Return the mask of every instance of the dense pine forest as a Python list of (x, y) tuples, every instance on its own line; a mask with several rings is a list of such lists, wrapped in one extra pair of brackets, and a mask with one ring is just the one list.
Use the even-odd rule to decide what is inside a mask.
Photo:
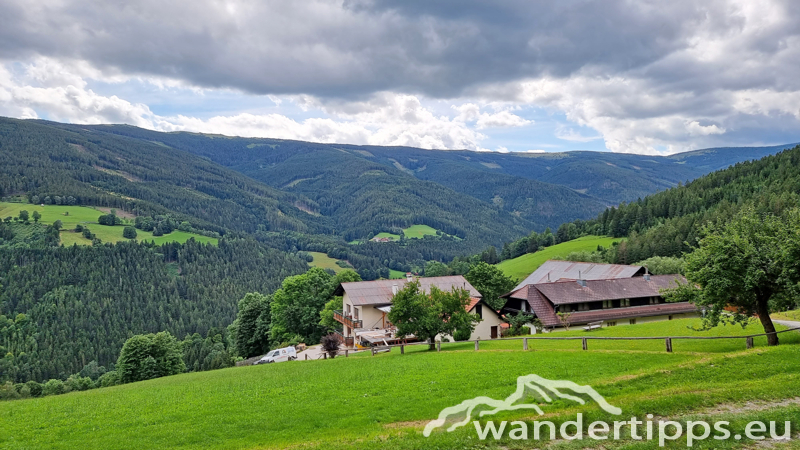
[(222, 239), (218, 247), (194, 242), (156, 246), (130, 242), (113, 245), (36, 248), (13, 246), (0, 248), (0, 352), (6, 357), (0, 360), (2, 382), (8, 379), (18, 382), (64, 378), (79, 371), (92, 360), (106, 367), (116, 360), (123, 342), (133, 334), (166, 331), (180, 338), (196, 333), (205, 337), (211, 329), (227, 327), (235, 318), (237, 301), (247, 292), (272, 292), (279, 286), (282, 278), (304, 272), (307, 266), (303, 260), (246, 239)]

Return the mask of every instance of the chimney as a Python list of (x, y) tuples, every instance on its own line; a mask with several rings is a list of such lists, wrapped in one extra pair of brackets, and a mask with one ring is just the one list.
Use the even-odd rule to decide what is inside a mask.
[(581, 272), (579, 271), (577, 283), (581, 286), (584, 287), (586, 287), (586, 280), (583, 280), (581, 277)]
[(550, 276), (550, 272), (548, 272), (547, 275), (547, 281), (548, 283), (551, 282)]
[(392, 286), (392, 291), (393, 295), (396, 295), (398, 292), (398, 284), (396, 283), (395, 282)]
[(407, 281), (409, 282), (413, 281), (413, 274), (411, 272), (407, 272), (406, 275)]
[(646, 273), (644, 275), (644, 280), (646, 281), (650, 281), (650, 275), (647, 267), (645, 264), (644, 268), (645, 266)]

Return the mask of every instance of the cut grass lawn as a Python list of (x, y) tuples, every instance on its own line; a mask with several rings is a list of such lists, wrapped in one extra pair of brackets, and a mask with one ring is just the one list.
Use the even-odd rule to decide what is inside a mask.
[(308, 263), (311, 267), (319, 267), (325, 269), (332, 269), (336, 274), (346, 269), (336, 264), (338, 260), (330, 257), (327, 254), (319, 252), (307, 252), (313, 256), (313, 261)]
[[(83, 237), (81, 233), (72, 232), (78, 224), (86, 226), (103, 242), (117, 242), (126, 240), (122, 235), (125, 225), (109, 226), (99, 225), (97, 221), (99, 216), (106, 213), (93, 208), (80, 206), (46, 205), (45, 206), (21, 203), (0, 202), (0, 219), (10, 216), (16, 218), (21, 210), (25, 210), (32, 214), (34, 210), (39, 212), (42, 216), (40, 223), (51, 225), (57, 220), (61, 220), (63, 225), (60, 235), (62, 245), (69, 246), (74, 244), (83, 245), (91, 245), (91, 241)], [(187, 232), (177, 230), (167, 235), (155, 237), (151, 232), (137, 230), (137, 241), (153, 241), (157, 244), (172, 242), (185, 242), (191, 238), (203, 243), (218, 244), (218, 239)], [(133, 220), (122, 220), (128, 225), (132, 225)]]
[(580, 238), (548, 247), (543, 250), (533, 253), (529, 253), (510, 260), (503, 261), (497, 265), (505, 274), (520, 281), (532, 273), (542, 264), (547, 260), (563, 258), (572, 252), (583, 251), (595, 251), (598, 245), (605, 247), (610, 247), (612, 243), (623, 240), (618, 238), (595, 236), (585, 236)]
[[(409, 449), (416, 448), (522, 448), (545, 447), (535, 442), (493, 441), (478, 442), (471, 424), (450, 433), (439, 431), (424, 439), (421, 429), (444, 408), (480, 395), (502, 400), (516, 390), (517, 377), (530, 374), (591, 385), (612, 404), (623, 409), (623, 417), (607, 415), (592, 403), (581, 407), (562, 399), (544, 407), (549, 419), (559, 424), (583, 412), (585, 425), (594, 420), (625, 420), (632, 416), (643, 417), (649, 413), (672, 419), (712, 411), (722, 405), (738, 405), (750, 401), (769, 402), (800, 397), (800, 346), (785, 333), (780, 347), (704, 352), (702, 348), (672, 353), (643, 350), (568, 350), (546, 349), (528, 350), (485, 347), (480, 350), (419, 351), (369, 356), (252, 366), (174, 376), (132, 384), (46, 398), (0, 402), (0, 447), (64, 449), (83, 448), (125, 449), (144, 448), (202, 448), (206, 449), (321, 448)], [(800, 406), (790, 403), (766, 409), (710, 413), (731, 421), (734, 431), (746, 420), (800, 420)], [(677, 321), (608, 329), (614, 333), (639, 331), (661, 335), (683, 330), (691, 321)], [(599, 441), (604, 448), (657, 448), (657, 443)], [(536, 418), (531, 412), (515, 411), (496, 417), (502, 420)], [(711, 441), (713, 447), (733, 448), (728, 442)], [(570, 448), (584, 448), (592, 444), (585, 441)], [(668, 447), (685, 447), (680, 439)]]

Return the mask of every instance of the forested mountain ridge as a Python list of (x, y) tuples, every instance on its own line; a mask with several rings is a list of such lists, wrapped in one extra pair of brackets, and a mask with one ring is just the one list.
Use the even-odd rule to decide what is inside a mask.
[[(655, 256), (666, 257), (678, 257), (694, 248), (705, 224), (724, 224), (745, 207), (752, 207), (757, 213), (779, 215), (791, 208), (800, 207), (800, 145), (791, 149), (753, 161), (742, 162), (728, 168), (705, 175), (690, 182), (646, 197), (634, 202), (607, 209), (595, 219), (566, 223), (559, 227), (554, 241), (559, 242), (584, 234), (609, 235), (628, 238), (602, 256), (609, 262), (628, 264)], [(520, 247), (522, 239), (506, 246), (512, 248)]]
[[(567, 198), (572, 203), (582, 198), (588, 211), (596, 207), (596, 202), (612, 205), (631, 201), (743, 161), (756, 159), (796, 146), (792, 144), (767, 147), (739, 147), (703, 149), (667, 156), (658, 156), (586, 151), (575, 151), (556, 153), (506, 153), (428, 150), (409, 147), (364, 146), (341, 144), (324, 144), (278, 139), (226, 137), (183, 132), (161, 133), (123, 125), (101, 125), (88, 128), (154, 141), (202, 155), (227, 167), (278, 167), (294, 153), (332, 149), (398, 169), (417, 178), (432, 181), (483, 200), (494, 199), (506, 206), (524, 204), (520, 209), (508, 209), (526, 215), (527, 192), (516, 196), (517, 189), (506, 187), (512, 182), (520, 183), (517, 188), (553, 197), (568, 196), (562, 191), (554, 190), (552, 185), (563, 186), (586, 196)], [(297, 180), (308, 178), (301, 168), (294, 167), (282, 173)], [(539, 223), (547, 220), (535, 220), (536, 208), (532, 208), (532, 221)], [(542, 182), (525, 184), (525, 180)], [(587, 214), (578, 218), (586, 218), (594, 215)], [(562, 204), (554, 203), (556, 209)]]
[(327, 231), (323, 223), (294, 205), (300, 205), (307, 209), (315, 207), (311, 201), (299, 195), (274, 189), (233, 171), (188, 153), (156, 144), (88, 130), (71, 131), (30, 121), (0, 118), (0, 196), (18, 194), (41, 197), (72, 196), (78, 204), (118, 208), (138, 214), (175, 214), (197, 227), (224, 233), (229, 230), (252, 233), (259, 229), (322, 232)]

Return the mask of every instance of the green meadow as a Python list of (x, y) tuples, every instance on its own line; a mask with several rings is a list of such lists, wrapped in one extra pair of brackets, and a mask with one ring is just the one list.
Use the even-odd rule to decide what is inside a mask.
[[(427, 235), (435, 236), (437, 233), (436, 229), (426, 225), (413, 225), (403, 230), (404, 236), (409, 239), (420, 239)], [(391, 240), (400, 240), (400, 235), (387, 232), (382, 232), (375, 235), (376, 238), (388, 238)]]
[[(530, 374), (592, 386), (610, 403), (623, 409), (623, 418), (606, 414), (595, 404), (580, 406), (562, 399), (542, 406), (548, 419), (558, 423), (573, 419), (576, 412), (584, 413), (586, 424), (593, 420), (621, 420), (653, 414), (673, 420), (695, 417), (723, 418), (731, 422), (733, 431), (742, 428), (745, 420), (800, 420), (800, 383), (800, 335), (783, 333), (781, 346), (769, 349), (758, 342), (756, 348), (745, 351), (743, 341), (728, 347), (716, 347), (722, 340), (675, 349), (675, 353), (666, 353), (662, 347), (603, 349), (591, 343), (588, 351), (580, 350), (579, 340), (564, 348), (543, 348), (537, 343), (524, 352), (519, 341), (482, 343), (481, 351), (444, 344), (442, 352), (427, 351), (421, 346), (401, 356), (398, 351), (373, 357), (365, 354), (329, 359), (243, 367), (174, 376), (114, 387), (43, 398), (0, 402), (0, 447), (11, 449), (63, 449), (86, 448), (121, 449), (160, 448), (205, 449), (322, 448), (405, 449), (524, 448), (658, 448), (657, 443), (641, 443), (628, 438), (618, 442), (582, 443), (556, 442), (477, 441), (472, 424), (449, 433), (440, 429), (425, 439), (421, 429), (444, 408), (481, 395), (501, 400), (515, 391), (517, 377)], [(685, 334), (698, 320), (680, 320), (605, 329), (590, 334), (645, 335)], [(744, 448), (755, 443), (746, 439), (732, 442), (712, 441), (698, 448)], [(501, 420), (534, 420), (533, 413), (520, 410), (492, 417)], [(760, 327), (754, 325), (743, 331), (732, 328), (716, 329), (712, 333), (757, 333)], [(684, 448), (686, 443), (676, 440), (666, 448)], [(571, 331), (557, 335), (573, 335), (579, 332)]]
[(610, 247), (613, 242), (617, 242), (623, 239), (598, 236), (585, 236), (580, 238), (548, 247), (540, 251), (533, 253), (529, 253), (510, 260), (503, 261), (497, 265), (507, 276), (521, 280), (531, 274), (542, 264), (547, 260), (563, 258), (571, 252), (584, 251), (595, 251), (598, 245), (605, 247)]
[(337, 273), (338, 273), (345, 269), (336, 264), (338, 260), (330, 257), (326, 254), (321, 252), (307, 252), (314, 257), (313, 262), (309, 262), (309, 265), (313, 267), (319, 267), (325, 269), (330, 269)]
[[(17, 217), (21, 210), (26, 210), (31, 214), (37, 210), (41, 215), (40, 223), (52, 224), (57, 220), (61, 220), (63, 225), (60, 235), (61, 243), (66, 246), (70, 246), (74, 244), (83, 245), (91, 245), (91, 240), (87, 239), (81, 234), (73, 231), (78, 224), (86, 226), (103, 242), (116, 242), (126, 240), (122, 235), (125, 224), (132, 225), (133, 220), (123, 218), (124, 225), (109, 226), (99, 225), (97, 221), (99, 216), (108, 213), (94, 208), (81, 206), (49, 205), (37, 205), (21, 203), (0, 202), (0, 220), (9, 217)], [(151, 232), (137, 230), (137, 241), (152, 241), (158, 244), (173, 242), (184, 242), (191, 238), (203, 243), (218, 244), (218, 239), (187, 232), (177, 230), (167, 235), (155, 237)]]

